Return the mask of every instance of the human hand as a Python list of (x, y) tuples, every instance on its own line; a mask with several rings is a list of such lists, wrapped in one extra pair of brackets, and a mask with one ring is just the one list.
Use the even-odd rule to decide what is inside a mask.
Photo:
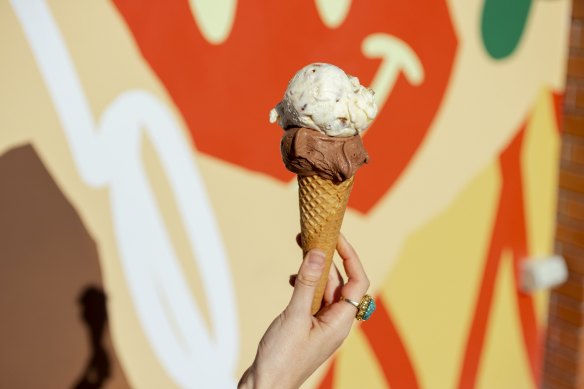
[[(341, 289), (344, 284), (344, 280), (335, 263), (333, 262), (330, 267), (326, 285), (324, 291), (320, 309), (337, 301), (341, 298)], [(298, 273), (290, 275), (289, 282), (290, 286), (294, 287), (296, 282), (297, 274)], [(302, 240), (300, 232), (296, 237), (296, 242), (300, 249), (302, 247)]]
[(329, 277), (330, 283), (325, 292), (323, 307), (315, 316), (311, 316), (311, 306), (316, 287), (324, 269), (325, 256), (321, 250), (311, 250), (305, 257), (295, 280), (295, 286), (290, 302), (284, 311), (272, 322), (259, 344), (255, 360), (252, 365), (244, 374), (239, 384), (238, 388), (298, 388), (342, 343), (347, 336), (355, 319), (356, 308), (340, 298), (342, 297), (358, 302), (369, 288), (369, 282), (356, 252), (341, 234), (337, 244), (337, 250), (343, 261), (343, 266), (348, 277), (347, 283), (343, 283), (335, 268)]

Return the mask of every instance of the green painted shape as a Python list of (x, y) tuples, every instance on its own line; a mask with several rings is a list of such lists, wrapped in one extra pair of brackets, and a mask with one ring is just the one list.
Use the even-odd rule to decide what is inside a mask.
[(486, 50), (491, 57), (498, 60), (505, 58), (514, 52), (523, 34), (524, 30), (531, 6), (532, 0), (485, 0), (482, 14), (481, 29), (483, 44)]

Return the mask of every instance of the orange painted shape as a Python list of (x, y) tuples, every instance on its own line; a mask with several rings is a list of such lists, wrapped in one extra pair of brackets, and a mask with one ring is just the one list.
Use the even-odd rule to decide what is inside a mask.
[[(200, 32), (186, 0), (171, 2), (145, 2), (134, 0), (113, 0), (128, 25), (144, 57), (165, 86), (184, 118), (198, 150), (252, 171), (264, 173), (282, 181), (288, 181), (294, 177), (284, 167), (278, 150), (282, 129), (268, 123), (268, 111), (281, 99), (287, 82), (297, 70), (311, 62), (330, 62), (359, 77), (364, 85), (370, 84), (382, 60), (365, 58), (361, 51), (362, 42), (373, 33), (385, 33), (400, 39), (413, 49), (424, 67), (424, 83), (412, 86), (400, 74), (387, 101), (365, 139), (371, 163), (359, 172), (359, 184), (353, 191), (349, 206), (366, 213), (391, 187), (421, 143), (440, 105), (449, 80), (457, 43), (446, 2), (433, 0), (406, 1), (364, 0), (353, 3), (343, 24), (334, 29), (327, 28), (320, 19), (313, 0), (284, 1), (250, 0), (238, 4), (231, 33), (224, 43), (217, 45), (208, 44)], [(431, 40), (424, 31), (431, 31)]]
[[(408, 353), (394, 324), (389, 312), (385, 306), (381, 298), (376, 298), (377, 308), (371, 319), (363, 323), (361, 329), (366, 337), (378, 361), (389, 386), (393, 388), (406, 389), (419, 389), (417, 377)], [(334, 370), (334, 360), (319, 388), (320, 389), (332, 389)]]
[[(469, 389), (474, 388), (483, 347), (496, 278), (503, 249), (508, 248), (512, 250), (516, 272), (521, 260), (527, 258), (526, 226), (523, 197), (523, 188), (521, 170), (521, 160), (522, 142), (525, 129), (523, 127), (500, 156), (500, 164), (503, 181), (497, 214), (478, 297), (474, 315), (468, 338), (458, 385), (458, 389)], [(531, 369), (534, 385), (538, 385), (540, 375), (541, 339), (541, 332), (538, 328), (532, 296), (523, 294), (518, 290), (516, 295), (524, 345)]]
[(555, 116), (556, 119), (557, 129), (560, 133), (562, 130), (563, 109), (564, 97), (564, 92), (552, 92), (553, 103)]
[[(517, 302), (519, 314), (521, 321), (523, 340), (525, 347), (526, 355), (528, 359), (535, 387), (540, 387), (541, 376), (542, 350), (545, 331), (541, 328), (538, 325), (533, 298), (529, 295), (523, 293), (517, 289)], [(515, 257), (516, 264), (515, 268), (516, 272), (518, 268), (518, 257)]]
[(388, 384), (393, 388), (408, 389), (418, 389), (419, 385), (413, 365), (408, 352), (392, 319), (389, 311), (381, 298), (378, 298), (376, 311), (369, 321), (363, 324), (361, 328), (367, 339), (379, 362)]
[(335, 364), (336, 362), (335, 358), (333, 358), (330, 364), (326, 374), (318, 387), (320, 389), (333, 389), (334, 387)]
[[(487, 324), (493, 297), (494, 288), (498, 266), (500, 261), (501, 247), (500, 236), (494, 233), (493, 234), (483, 273), (483, 277), (481, 282), (473, 319), (468, 338), (458, 385), (458, 389), (471, 389), (475, 387), (477, 373), (484, 342)], [(494, 229), (495, 232), (500, 229), (500, 210), (498, 212)]]

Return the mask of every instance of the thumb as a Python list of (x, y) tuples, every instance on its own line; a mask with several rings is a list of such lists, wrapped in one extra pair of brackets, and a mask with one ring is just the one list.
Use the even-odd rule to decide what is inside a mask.
[(300, 314), (310, 313), (313, 299), (316, 288), (324, 271), (325, 263), (325, 254), (321, 251), (317, 249), (313, 249), (307, 253), (299, 270), (296, 280), (293, 294), (288, 308), (295, 313)]

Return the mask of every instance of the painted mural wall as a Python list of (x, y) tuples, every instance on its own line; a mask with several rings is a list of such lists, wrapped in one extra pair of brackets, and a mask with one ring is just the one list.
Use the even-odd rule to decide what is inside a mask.
[(293, 240), (299, 228), (295, 177), (284, 169), (279, 157), (280, 128), (268, 123), (268, 114), (296, 70), (310, 62), (333, 62), (374, 89), (381, 114), (363, 138), (371, 161), (358, 175), (342, 229), (362, 256), (379, 309), (370, 321), (356, 326), (342, 349), (306, 383), (305, 388), (537, 388), (548, 297), (545, 292), (524, 295), (517, 288), (518, 269), (522, 261), (552, 254), (559, 150), (559, 109), (564, 88), (570, 0), (293, 1), (238, 0), (140, 1), (11, 0), (0, 3), (0, 337), (0, 387), (87, 388), (232, 388), (253, 358), (260, 335), (290, 299), (289, 275), (297, 270), (301, 255)]

